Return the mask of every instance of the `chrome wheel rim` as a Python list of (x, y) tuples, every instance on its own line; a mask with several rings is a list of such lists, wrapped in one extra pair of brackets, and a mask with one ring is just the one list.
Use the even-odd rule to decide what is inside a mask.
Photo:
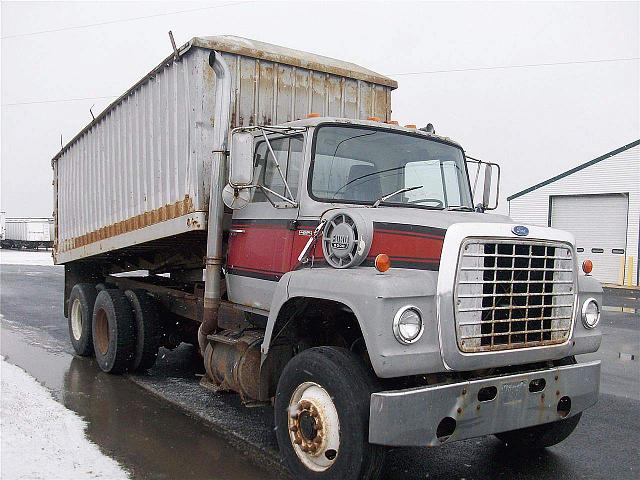
[(83, 323), (81, 303), (79, 299), (75, 298), (72, 304), (71, 313), (71, 327), (73, 338), (77, 341), (81, 340)]
[(327, 471), (335, 462), (339, 454), (340, 440), (340, 427), (338, 413), (332, 398), (324, 388), (313, 382), (304, 382), (296, 388), (291, 397), (288, 410), (288, 426), (291, 443), (296, 454), (305, 467), (313, 471), (320, 472)]

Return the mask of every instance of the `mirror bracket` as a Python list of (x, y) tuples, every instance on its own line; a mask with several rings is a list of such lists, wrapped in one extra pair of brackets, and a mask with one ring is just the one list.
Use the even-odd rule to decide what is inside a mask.
[[(497, 209), (499, 201), (501, 172), (499, 164), (482, 160), (466, 155), (467, 162), (477, 163), (478, 167), (473, 184), (472, 191), (472, 197), (475, 197), (476, 189), (480, 173), (480, 168), (483, 164), (486, 168), (484, 178), (484, 183), (483, 202), (477, 204), (475, 207), (476, 212), (483, 213), (488, 210), (493, 210)], [(494, 204), (490, 204), (490, 190), (492, 182), (492, 178), (491, 169), (495, 167), (497, 171), (496, 180), (496, 191)]]

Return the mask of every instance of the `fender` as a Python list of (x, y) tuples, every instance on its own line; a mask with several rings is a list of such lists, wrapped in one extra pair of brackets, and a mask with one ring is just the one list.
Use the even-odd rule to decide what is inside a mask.
[[(358, 267), (346, 269), (319, 268), (303, 269), (287, 273), (281, 278), (273, 298), (261, 350), (263, 363), (269, 352), (275, 325), (282, 307), (288, 300), (298, 297), (313, 298), (338, 302), (352, 310), (358, 323), (375, 372), (380, 377), (401, 376), (443, 370), (437, 335), (435, 294), (437, 282), (437, 272), (397, 268), (381, 273), (370, 267)], [(410, 345), (402, 345), (394, 338), (392, 324), (393, 318), (398, 309), (407, 305), (413, 305), (421, 309), (425, 317), (425, 332), (420, 341)]]
[[(341, 273), (334, 269), (323, 268), (321, 269), (307, 269), (287, 272), (280, 280), (274, 294), (269, 314), (263, 342), (261, 349), (263, 363), (269, 350), (274, 328), (278, 318), (281, 308), (288, 300), (298, 297), (314, 298), (335, 301), (343, 304), (350, 308), (354, 313), (360, 325), (359, 317), (357, 310), (349, 299), (337, 289), (333, 291), (326, 288), (310, 288), (311, 285), (317, 285), (319, 281), (326, 286), (328, 282), (324, 282), (327, 273), (332, 272)], [(320, 276), (317, 273), (321, 271), (326, 275)], [(366, 335), (361, 324), (360, 326), (362, 332)], [(290, 294), (291, 289), (296, 293)], [(300, 289), (300, 285), (306, 286)], [(334, 286), (337, 283), (334, 279)], [(293, 285), (290, 290), (291, 283)]]

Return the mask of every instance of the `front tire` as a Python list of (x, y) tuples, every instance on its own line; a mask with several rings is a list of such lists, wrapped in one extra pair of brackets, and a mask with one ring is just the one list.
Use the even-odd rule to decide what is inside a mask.
[(134, 319), (132, 308), (124, 294), (119, 290), (106, 289), (98, 293), (93, 312), (93, 326), (92, 331), (95, 356), (98, 364), (102, 370), (108, 373), (119, 374), (129, 370), (134, 359), (135, 339)]
[(365, 480), (379, 478), (384, 458), (384, 447), (368, 444), (368, 432), (370, 396), (373, 390), (373, 376), (358, 357), (346, 349), (335, 347), (315, 347), (302, 352), (288, 362), (279, 380), (275, 402), (275, 421), (278, 444), (285, 464), (296, 479), (318, 479)]

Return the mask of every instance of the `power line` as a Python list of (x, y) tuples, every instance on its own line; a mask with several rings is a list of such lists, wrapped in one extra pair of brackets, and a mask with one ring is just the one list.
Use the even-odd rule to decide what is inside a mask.
[[(437, 70), (416, 72), (407, 72), (388, 74), (390, 76), (401, 76), (430, 74), (490, 70), (520, 68), (529, 68), (551, 66), (580, 64), (599, 63), (609, 62), (632, 61), (640, 60), (640, 57), (632, 57), (630, 58), (604, 59), (577, 61), (560, 62), (516, 65), (495, 66), (485, 67), (473, 67), (460, 69)], [(115, 99), (118, 95), (105, 96), (59, 99), (53, 99), (6, 103), (1, 106), (11, 106), (54, 103), (61, 103), (88, 100), (105, 99)]]
[(7, 106), (30, 105), (35, 104), (58, 103), (70, 102), (88, 100), (104, 99), (108, 99), (117, 98), (117, 95), (113, 95), (111, 96), (83, 97), (79, 98), (55, 99), (44, 100), (30, 101), (19, 102), (7, 103), (3, 103), (2, 106)]
[(64, 27), (53, 29), (9, 35), (0, 37), (0, 39), (5, 39), (45, 34), (69, 30), (87, 28), (126, 22), (136, 21), (150, 18), (154, 18), (192, 12), (226, 7), (249, 3), (255, 3), (255, 0), (250, 0), (248, 1), (236, 2), (224, 4), (170, 12), (142, 16), (96, 23)]
[(427, 71), (392, 73), (386, 75), (393, 76), (404, 76), (429, 74), (448, 73), (473, 71), (492, 70), (503, 69), (526, 68), (565, 65), (582, 64), (629, 61), (635, 61), (640, 60), (640, 57), (631, 57), (629, 58), (601, 59), (577, 61), (555, 62), (548, 63), (526, 64), (479, 67), (474, 67), (455, 69), (433, 70)]

